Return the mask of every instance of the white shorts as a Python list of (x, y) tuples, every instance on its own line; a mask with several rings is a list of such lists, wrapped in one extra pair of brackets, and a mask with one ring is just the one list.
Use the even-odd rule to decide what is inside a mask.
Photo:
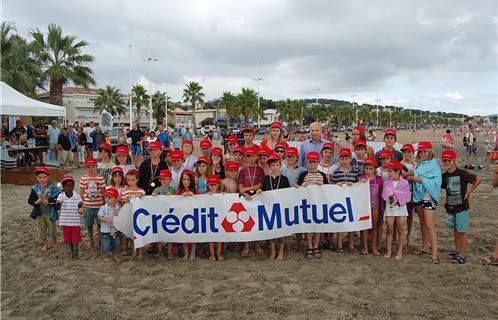
[(63, 162), (70, 161), (70, 162), (73, 161), (73, 152), (69, 150), (70, 151), (60, 150), (59, 151), (59, 158), (58, 160)]

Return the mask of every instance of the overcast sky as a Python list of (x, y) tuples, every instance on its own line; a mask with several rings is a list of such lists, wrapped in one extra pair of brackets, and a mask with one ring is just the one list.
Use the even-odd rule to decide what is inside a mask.
[(375, 98), (381, 98), (380, 104), (392, 104), (406, 107), (411, 106), (426, 110), (463, 112), (470, 115), (498, 113), (497, 84), (497, 0), (447, 0), (381, 1), (360, 0), (337, 1), (328, 0), (284, 1), (280, 0), (210, 1), (205, 0), (161, 1), (144, 0), (138, 1), (94, 0), (76, 1), (42, 0), (2, 0), (2, 20), (14, 22), (20, 34), (28, 37), (31, 27), (46, 30), (49, 23), (58, 23), (66, 34), (73, 34), (91, 43), (86, 52), (96, 57), (92, 67), (98, 88), (108, 84), (128, 91), (129, 44), (132, 45), (132, 82), (148, 85), (149, 73), (147, 63), (141, 61), (150, 55), (159, 61), (152, 63), (152, 90), (166, 90), (175, 101), (180, 100), (185, 82), (193, 80), (201, 83), (208, 99), (221, 96), (224, 91), (239, 92), (242, 87), (258, 88), (256, 78), (261, 78), (261, 96), (275, 99), (323, 97), (348, 100), (355, 94), (357, 102), (375, 103)]

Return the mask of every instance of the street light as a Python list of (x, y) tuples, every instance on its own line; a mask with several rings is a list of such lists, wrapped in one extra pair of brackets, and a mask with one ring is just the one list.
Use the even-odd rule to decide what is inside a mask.
[(156, 62), (159, 60), (156, 58), (149, 57), (143, 60), (143, 61), (148, 63), (149, 73), (149, 131), (152, 131), (153, 122), (152, 111), (152, 100), (151, 73), (151, 64), (152, 62)]
[(259, 115), (260, 107), (260, 81), (265, 80), (262, 78), (257, 78), (252, 80), (257, 81), (258, 85), (257, 97), (257, 101), (258, 117), (258, 130), (260, 127), (260, 113)]
[(355, 94), (353, 94), (352, 96), (351, 94), (353, 107), (355, 111), (355, 122), (353, 126), (359, 125), (358, 124), (358, 111), (356, 106), (355, 108), (355, 100), (354, 100), (357, 95)]
[(377, 98), (375, 99), (376, 103), (376, 126), (378, 129), (379, 125), (379, 104), (381, 100), (381, 98)]
[(131, 132), (132, 128), (133, 115), (132, 110), (132, 70), (131, 66), (132, 62), (132, 48), (131, 44), (127, 47), (129, 47), (129, 89), (130, 87), (129, 96), (129, 129)]

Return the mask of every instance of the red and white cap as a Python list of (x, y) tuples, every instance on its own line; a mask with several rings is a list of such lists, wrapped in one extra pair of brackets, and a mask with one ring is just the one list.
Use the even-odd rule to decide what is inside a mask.
[(181, 176), (184, 176), (182, 175), (186, 174), (192, 177), (195, 177), (195, 175), (193, 171), (186, 169), (181, 172)]
[(457, 159), (457, 155), (455, 151), (453, 150), (444, 150), (441, 155), (441, 160), (455, 160)]
[(238, 144), (239, 141), (237, 136), (235, 135), (230, 135), (228, 138), (228, 139), (227, 143), (230, 144)]
[(112, 153), (112, 146), (108, 143), (102, 143), (98, 148), (99, 151), (105, 150), (109, 152), (110, 153)]
[(210, 140), (208, 139), (204, 139), (200, 141), (200, 148), (203, 149), (210, 149), (212, 148), (212, 144)]
[(196, 163), (204, 162), (205, 163), (208, 165), (210, 165), (210, 161), (209, 158), (208, 158), (205, 156), (201, 156), (197, 159)]
[(390, 162), (386, 164), (386, 167), (395, 170), (400, 170), (400, 172), (403, 168), (403, 166), (399, 161), (395, 160), (390, 160)]
[(138, 170), (134, 169), (131, 169), (127, 171), (126, 175), (135, 175), (139, 176), (139, 174)]
[(387, 158), (392, 159), (393, 155), (392, 151), (384, 149), (380, 150), (378, 154), (380, 159), (385, 158)]
[(306, 155), (306, 161), (320, 161), (320, 156), (318, 152), (317, 152), (311, 151), (313, 152), (308, 152)]
[(275, 121), (276, 122), (272, 122), (270, 126), (270, 128), (277, 128), (281, 129), (283, 128), (283, 124), (281, 122)]
[(108, 188), (107, 188), (105, 192), (105, 196), (110, 197), (116, 198), (117, 199), (119, 197), (119, 193), (117, 189), (112, 187)]
[(404, 144), (400, 150), (402, 151), (405, 150), (409, 150), (413, 152), (415, 151), (415, 149), (412, 144)]
[(365, 141), (361, 139), (360, 139), (356, 141), (355, 141), (353, 145), (355, 149), (358, 146), (362, 146), (366, 147), (367, 145)]
[(233, 152), (235, 153), (236, 152), (240, 152), (238, 153), (244, 154), (245, 152), (244, 148), (240, 146), (237, 146), (234, 150)]
[(45, 167), (37, 167), (34, 169), (34, 173), (36, 174), (43, 173), (49, 175), (49, 169)]
[(340, 158), (341, 157), (344, 156), (347, 156), (351, 158), (352, 157), (352, 153), (351, 149), (347, 148), (342, 148), (339, 153)]
[(129, 154), (129, 150), (128, 147), (124, 146), (120, 146), (116, 148), (116, 155), (127, 155)]
[(159, 175), (159, 179), (163, 179), (170, 178), (170, 179), (172, 178), (172, 174), (170, 170), (166, 169), (164, 169), (160, 171)]
[(286, 149), (285, 155), (288, 156), (294, 156), (298, 157), (299, 153), (298, 149), (295, 147), (290, 147)]
[(239, 167), (239, 164), (237, 162), (233, 161), (228, 161), (225, 166), (225, 169), (228, 171), (238, 171)]
[(396, 138), (397, 134), (396, 130), (392, 129), (387, 129), (386, 131), (385, 129), (384, 136), (384, 137), (388, 135), (394, 135)]
[(418, 151), (423, 150), (428, 150), (433, 148), (432, 144), (430, 142), (426, 141), (423, 141), (419, 142), (417, 149)]
[(280, 142), (278, 142), (274, 144), (274, 150), (278, 148), (283, 148), (284, 150), (285, 151), (289, 146), (286, 142), (282, 141)]
[(157, 141), (151, 141), (148, 146), (148, 149), (151, 150), (162, 150), (162, 146), (161, 142)]
[(219, 176), (215, 175), (210, 175), (207, 180), (207, 185), (219, 185), (221, 184), (221, 180)]
[(268, 162), (277, 160), (280, 161), (280, 156), (278, 154), (274, 153), (273, 152), (270, 156), (269, 154), (267, 161), (266, 159), (267, 164)]
[(74, 177), (69, 175), (66, 175), (62, 177), (61, 180), (61, 184), (64, 184), (65, 181), (73, 181), (74, 183)]
[(123, 174), (124, 172), (122, 167), (120, 166), (114, 166), (111, 171), (111, 175), (113, 175), (115, 173), (119, 172)]
[(97, 165), (97, 159), (93, 158), (88, 158), (84, 161), (84, 165), (87, 166), (93, 165)]
[(250, 147), (248, 148), (244, 148), (244, 155), (252, 155), (256, 156), (257, 154), (256, 150), (254, 148)]
[(271, 153), (267, 152), (269, 151), (263, 148), (259, 148), (261, 149), (258, 152), (258, 156), (266, 156), (266, 157)]
[(323, 151), (325, 149), (329, 149), (333, 151), (334, 151), (335, 147), (333, 143), (329, 142), (325, 143), (322, 147), (321, 151)]
[(221, 155), (223, 154), (223, 150), (219, 147), (213, 147), (211, 150), (211, 154), (214, 155)]
[(184, 159), (184, 155), (183, 151), (179, 150), (173, 150), (171, 154), (171, 156), (170, 160), (173, 161), (182, 160)]
[(182, 146), (186, 144), (192, 145), (193, 147), (193, 141), (190, 139), (184, 139), (182, 142)]
[(364, 161), (364, 165), (369, 165), (375, 167), (373, 168), (377, 167), (377, 160), (374, 158), (366, 158)]

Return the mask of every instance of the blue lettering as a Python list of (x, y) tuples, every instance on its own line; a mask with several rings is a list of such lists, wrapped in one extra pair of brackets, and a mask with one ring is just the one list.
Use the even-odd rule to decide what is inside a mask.
[(346, 203), (348, 211), (349, 222), (354, 222), (354, 220), (352, 206), (350, 197), (346, 197)]
[(158, 230), (157, 222), (162, 219), (162, 215), (157, 215), (153, 214), (152, 217), (152, 232), (155, 234), (157, 234)]
[(272, 230), (274, 226), (274, 225), (276, 221), (277, 227), (277, 228), (281, 228), (281, 214), (280, 203), (274, 203), (273, 206), (272, 210), (271, 217), (268, 217), (268, 214), (264, 205), (259, 205), (258, 208), (258, 227), (260, 231), (265, 229), (264, 228), (264, 224), (265, 222), (268, 230)]
[(144, 236), (149, 232), (150, 228), (149, 226), (145, 227), (144, 229), (140, 229), (137, 222), (139, 215), (149, 216), (150, 215), (148, 211), (142, 208), (137, 210), (136, 210), (133, 215), (133, 224), (134, 232), (139, 235), (142, 236)]
[(317, 205), (312, 205), (312, 213), (313, 221), (317, 224), (327, 224), (328, 222), (328, 215), (327, 204), (323, 204), (322, 207), (322, 218), (320, 219), (318, 218), (317, 209)]
[[(346, 217), (346, 209), (342, 204), (338, 203), (335, 203), (329, 210), (329, 215), (332, 221), (336, 223), (341, 223), (345, 221)], [(342, 215), (342, 217), (336, 217), (339, 216)]]
[(298, 206), (294, 206), (294, 217), (292, 221), (290, 219), (290, 208), (284, 208), (285, 220), (286, 225), (289, 226), (295, 225), (299, 223), (299, 208)]
[[(193, 209), (193, 214), (185, 214), (182, 219), (181, 224), (182, 229), (185, 233), (190, 234), (199, 232), (198, 227), (198, 218), (199, 212), (198, 208)], [(192, 228), (188, 229), (187, 225), (187, 221), (192, 221)]]
[(208, 215), (210, 227), (210, 232), (216, 233), (220, 231), (216, 228), (215, 220), (218, 216), (219, 215), (215, 212), (214, 207), (211, 207), (210, 206)]
[[(179, 226), (180, 222), (178, 217), (174, 215), (170, 214), (164, 217), (162, 221), (162, 227), (165, 232), (170, 233), (175, 233), (179, 230)], [(170, 226), (174, 227), (170, 229)], [(170, 212), (172, 211), (170, 208)]]
[(307, 202), (307, 199), (302, 199), (302, 204), (300, 206), (301, 210), (302, 208), (303, 218), (303, 223), (309, 224), (310, 222), (311, 224), (311, 220), (309, 219), (307, 211), (310, 206)]

